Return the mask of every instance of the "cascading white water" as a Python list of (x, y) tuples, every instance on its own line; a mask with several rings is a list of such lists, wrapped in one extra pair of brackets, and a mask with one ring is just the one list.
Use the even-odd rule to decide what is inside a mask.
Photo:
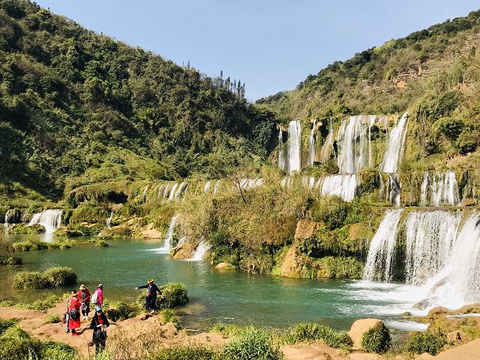
[(175, 183), (172, 187), (170, 191), (168, 199), (171, 200), (173, 200), (175, 196), (177, 187), (178, 187), (178, 183)]
[(299, 120), (289, 122), (288, 137), (288, 168), (289, 174), (301, 170), (301, 124)]
[(355, 192), (357, 184), (357, 179), (355, 174), (345, 175), (332, 175), (328, 176), (323, 180), (322, 191), (321, 190), (322, 195), (335, 195), (341, 197), (345, 201), (352, 201), (355, 196)]
[(57, 209), (50, 209), (34, 215), (28, 224), (28, 226), (32, 226), (36, 224), (43, 226), (45, 229), (46, 234), (50, 234), (54, 233), (57, 229), (61, 227), (62, 215), (63, 210)]
[(278, 141), (278, 165), (280, 169), (285, 170), (286, 170), (285, 153), (285, 149), (283, 141), (283, 132), (281, 128), (280, 128), (279, 132)]
[(5, 232), (8, 232), (9, 226), (9, 217), (10, 209), (8, 209), (5, 214), (4, 221), (4, 228)]
[(291, 187), (291, 186), (293, 183), (293, 178), (291, 177), (284, 177), (283, 179), (282, 177), (281, 183), (281, 187), (283, 188), (287, 187)]
[(182, 194), (182, 192), (186, 191), (187, 184), (186, 182), (182, 182), (178, 188), (179, 189), (175, 192), (174, 197), (176, 198), (180, 198)]
[(308, 165), (313, 165), (315, 160), (315, 147), (316, 143), (315, 139), (316, 127), (316, 120), (314, 120), (312, 128), (309, 137), (308, 145), (309, 143), (308, 152)]
[(192, 256), (192, 258), (185, 260), (188, 261), (201, 261), (203, 258), (205, 254), (210, 248), (210, 247), (203, 239), (198, 245), (195, 250)]
[(106, 224), (107, 228), (111, 228), (111, 224), (113, 217), (114, 213), (112, 210), (111, 213), (109, 217), (108, 219), (107, 217)]
[(406, 222), (406, 244), (405, 275), (407, 283), (417, 285), (421, 284), (436, 274), (439, 270), (445, 266), (457, 238), (458, 227), (461, 219), (461, 212), (453, 213), (443, 211), (435, 211), (431, 212), (411, 212), (408, 216)]
[(158, 249), (154, 249), (156, 252), (161, 253), (170, 253), (171, 248), (171, 244), (173, 237), (176, 224), (179, 214), (177, 214), (172, 217), (167, 234), (164, 241), (164, 245), (163, 247)]
[(211, 186), (211, 181), (207, 181), (205, 185), (204, 186), (203, 192), (206, 193), (208, 192)]
[(432, 177), (427, 171), (424, 175), (421, 187), (421, 206), (432, 205), (430, 206), (450, 205), (457, 206), (460, 202), (459, 190), (454, 171), (448, 171), (444, 173), (436, 172)]
[(362, 115), (357, 116), (353, 116), (348, 119), (343, 121), (340, 127), (337, 140), (338, 140), (339, 146), (338, 162), (339, 172), (343, 174), (352, 174), (357, 173), (359, 169), (366, 166), (367, 163), (365, 153), (366, 148), (368, 148), (368, 142), (365, 141), (367, 137), (367, 131), (369, 124), (369, 118)]
[(214, 187), (213, 194), (216, 195), (219, 189), (221, 182), (221, 180), (217, 180)]
[(401, 159), (407, 131), (408, 119), (408, 113), (404, 113), (403, 115), (397, 124), (391, 131), (389, 135), (387, 146), (384, 156), (383, 162), (381, 167), (383, 172), (388, 173), (397, 173), (398, 166)]
[(467, 218), (450, 252), (445, 265), (435, 276), (424, 285), (428, 292), (427, 300), (430, 306), (445, 306), (449, 308), (458, 308), (468, 303), (475, 303), (480, 301), (480, 213), (475, 213)]
[(388, 195), (390, 203), (391, 204), (396, 206), (399, 207), (401, 203), (401, 185), (397, 174), (388, 174), (389, 184), (389, 193)]
[(387, 212), (371, 242), (363, 275), (363, 279), (368, 281), (381, 280), (390, 281), (392, 278), (392, 265), (395, 252), (397, 232), (399, 222), (401, 217), (402, 209), (401, 209), (387, 211)]

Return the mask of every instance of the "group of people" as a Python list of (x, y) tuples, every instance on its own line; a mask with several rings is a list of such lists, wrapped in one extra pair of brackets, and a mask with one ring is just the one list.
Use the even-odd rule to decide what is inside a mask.
[[(99, 284), (92, 295), (87, 287), (83, 283), (77, 291), (72, 291), (67, 303), (66, 313), (65, 314), (66, 332), (71, 333), (73, 337), (78, 335), (77, 329), (81, 327), (81, 320), (89, 320), (90, 304), (95, 307), (95, 313), (90, 323), (90, 329), (93, 329), (92, 341), (95, 345), (97, 354), (104, 350), (107, 338), (106, 329), (110, 324), (102, 308), (104, 302), (103, 289), (103, 284)], [(157, 294), (163, 296), (161, 291), (155, 283), (153, 279), (149, 279), (145, 285), (136, 287), (136, 289), (146, 289), (145, 304), (146, 310), (153, 314), (156, 310)]]
[(72, 291), (67, 303), (65, 318), (66, 330), (67, 334), (71, 332), (72, 336), (76, 336), (79, 334), (77, 330), (81, 325), (81, 319), (85, 320), (89, 320), (90, 304), (92, 304), (95, 308), (95, 313), (90, 323), (90, 328), (93, 329), (93, 333), (92, 340), (95, 345), (97, 354), (101, 352), (105, 347), (107, 336), (105, 329), (110, 325), (108, 320), (102, 308), (104, 300), (103, 295), (103, 285), (100, 283), (92, 296), (88, 288), (83, 284), (79, 287), (79, 291)]

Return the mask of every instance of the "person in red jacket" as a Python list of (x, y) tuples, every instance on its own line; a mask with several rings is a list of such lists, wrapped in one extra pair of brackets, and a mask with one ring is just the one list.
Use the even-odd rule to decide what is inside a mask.
[(80, 315), (80, 310), (81, 304), (79, 300), (78, 299), (78, 295), (76, 291), (72, 291), (71, 296), (68, 302), (67, 309), (68, 316), (69, 320), (68, 327), (70, 331), (71, 329), (72, 335), (73, 336), (75, 336), (79, 334), (75, 330), (81, 326)]
[(90, 308), (90, 304), (91, 294), (88, 288), (86, 288), (84, 284), (81, 284), (78, 293), (78, 298), (81, 304), (81, 309), (82, 317), (84, 320), (88, 320), (88, 316)]

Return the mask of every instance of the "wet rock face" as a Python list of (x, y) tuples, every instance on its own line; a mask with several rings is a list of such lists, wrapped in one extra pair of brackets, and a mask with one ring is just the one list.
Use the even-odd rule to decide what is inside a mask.
[(185, 243), (176, 247), (171, 250), (171, 257), (175, 259), (189, 259), (193, 256), (194, 248), (193, 244), (189, 243)]
[(318, 224), (315, 222), (307, 220), (300, 220), (297, 224), (295, 234), (295, 240), (303, 240), (310, 239), (315, 235), (317, 228)]
[(370, 318), (368, 319), (362, 319), (358, 320), (353, 323), (349, 332), (348, 333), (353, 342), (353, 349), (362, 349), (362, 344), (361, 344), (363, 336), (366, 332), (372, 328), (385, 326), (383, 320)]

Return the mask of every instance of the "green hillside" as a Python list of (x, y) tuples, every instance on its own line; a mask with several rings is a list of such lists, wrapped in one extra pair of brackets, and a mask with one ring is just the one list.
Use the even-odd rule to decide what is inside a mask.
[(411, 34), (405, 38), (389, 41), (382, 45), (359, 53), (346, 62), (336, 62), (321, 70), (315, 75), (310, 75), (293, 90), (284, 92), (260, 100), (257, 102), (274, 111), (285, 121), (293, 119), (309, 120), (316, 119), (332, 119), (337, 122), (349, 115), (362, 114), (393, 114), (409, 110), (411, 120), (422, 126), (415, 135), (421, 156), (437, 153), (462, 154), (474, 151), (480, 143), (480, 109), (478, 105), (480, 98), (480, 11), (471, 12), (467, 17), (454, 19)]
[(69, 182), (71, 187), (87, 183), (107, 180), (170, 179), (183, 178), (199, 172), (213, 177), (220, 171), (218, 163), (233, 167), (263, 160), (271, 148), (274, 125), (270, 112), (258, 110), (244, 99), (244, 84), (229, 79), (211, 78), (190, 67), (181, 67), (157, 55), (84, 29), (69, 19), (54, 14), (25, 0), (0, 0), (0, 180), (3, 195), (18, 195), (18, 189), (33, 189), (47, 198), (57, 199), (63, 195), (65, 183)]

